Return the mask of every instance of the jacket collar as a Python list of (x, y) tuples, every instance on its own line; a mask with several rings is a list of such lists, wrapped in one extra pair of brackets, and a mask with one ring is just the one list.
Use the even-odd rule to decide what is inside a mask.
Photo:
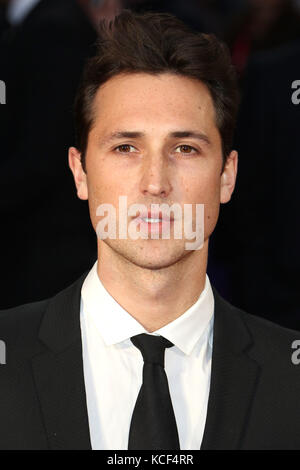
[(241, 446), (247, 421), (259, 376), (259, 366), (248, 354), (254, 344), (252, 336), (243, 318), (244, 313), (230, 304), (219, 295), (214, 287), (215, 309), (211, 377), (210, 389), (206, 422), (201, 449), (237, 449)]
[(50, 349), (55, 352), (60, 352), (67, 348), (76, 340), (81, 337), (80, 322), (80, 308), (81, 290), (84, 280), (88, 274), (87, 270), (82, 276), (70, 286), (60, 292), (52, 298), (50, 300), (41, 324), (39, 332), (39, 339)]
[(83, 450), (90, 450), (91, 446), (83, 368), (80, 322), (80, 305), (81, 287), (87, 272), (68, 288), (62, 291), (50, 300), (42, 321), (39, 333), (39, 339), (46, 346), (45, 352), (33, 358), (32, 363), (33, 372), (50, 449)]

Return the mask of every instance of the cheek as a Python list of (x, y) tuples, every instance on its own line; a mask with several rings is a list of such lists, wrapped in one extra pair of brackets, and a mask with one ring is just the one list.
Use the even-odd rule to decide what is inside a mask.
[(189, 185), (185, 185), (185, 191), (187, 202), (194, 204), (196, 203), (200, 204), (204, 204), (204, 229), (205, 235), (209, 236), (213, 231), (217, 221), (219, 215), (220, 201), (220, 177), (213, 175), (214, 176), (208, 175), (205, 179), (204, 177), (196, 179), (191, 180)]
[(209, 206), (215, 205), (216, 203), (220, 203), (220, 177), (214, 173), (213, 175), (210, 174), (198, 176), (200, 177), (195, 176), (185, 181), (183, 186), (184, 188), (184, 193), (189, 202), (196, 202), (205, 204)]
[(87, 174), (88, 198), (89, 211), (92, 224), (95, 230), (98, 223), (100, 219), (97, 215), (97, 209), (100, 204), (107, 203), (112, 203), (111, 199), (111, 189), (109, 183), (103, 176), (102, 172), (98, 171), (93, 171), (91, 167), (90, 167)]
[(94, 229), (95, 229), (101, 217), (96, 215), (98, 207), (102, 204), (110, 204), (115, 208), (118, 215), (119, 203), (119, 196), (127, 196), (127, 204), (131, 200), (128, 194), (128, 179), (122, 178), (117, 179), (115, 174), (110, 168), (110, 172), (102, 171), (97, 170), (93, 174), (90, 168), (90, 175), (88, 178), (88, 190), (89, 196), (88, 200), (90, 216)]
[(208, 236), (211, 234), (215, 227), (218, 219), (220, 207), (220, 184), (219, 179), (214, 184), (207, 188), (207, 191), (205, 199), (204, 218), (205, 228), (205, 232)]
[(115, 166), (114, 160), (103, 156), (99, 153), (91, 151), (88, 170), (89, 182), (89, 194), (92, 193), (94, 198), (102, 200), (103, 202), (112, 203), (117, 198), (119, 194), (126, 194), (126, 184), (128, 187), (128, 175), (116, 165)]

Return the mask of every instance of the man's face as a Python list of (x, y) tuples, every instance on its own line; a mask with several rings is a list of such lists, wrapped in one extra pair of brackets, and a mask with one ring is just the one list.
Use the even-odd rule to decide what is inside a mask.
[[(89, 134), (86, 156), (86, 175), (83, 171), (80, 162), (80, 155), (76, 149), (70, 148), (69, 163), (73, 172), (79, 198), (88, 199), (91, 219), (95, 230), (101, 217), (96, 215), (97, 208), (100, 204), (107, 203), (115, 207), (118, 220), (119, 196), (127, 196), (127, 207), (135, 203), (144, 204), (149, 211), (152, 204), (180, 204), (183, 214), (184, 204), (193, 205), (193, 217), (196, 217), (195, 204), (204, 204), (204, 243), (205, 245), (217, 222), (220, 203), (228, 201), (234, 188), (237, 168), (237, 152), (231, 152), (222, 176), (222, 147), (220, 134), (216, 126), (214, 105), (207, 87), (199, 81), (170, 73), (157, 75), (143, 73), (119, 75), (111, 79), (99, 88), (94, 101), (94, 124)], [(169, 238), (147, 239), (111, 239), (99, 240), (99, 248), (122, 257), (138, 266), (151, 269), (167, 267), (179, 261), (192, 252), (185, 249), (186, 238), (174, 239), (172, 224)], [(128, 215), (128, 223), (133, 219)]]

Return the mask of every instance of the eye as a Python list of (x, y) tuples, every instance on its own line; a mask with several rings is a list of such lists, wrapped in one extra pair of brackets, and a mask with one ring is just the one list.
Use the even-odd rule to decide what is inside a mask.
[[(189, 154), (198, 153), (197, 149), (191, 146), (186, 144), (182, 144), (177, 147), (176, 146), (175, 153), (180, 153)], [(177, 149), (182, 149), (178, 151), (177, 150)]]
[(134, 149), (136, 148), (131, 145), (127, 144), (122, 144), (118, 146), (113, 150), (115, 150), (119, 153), (131, 153), (131, 150), (129, 149)]

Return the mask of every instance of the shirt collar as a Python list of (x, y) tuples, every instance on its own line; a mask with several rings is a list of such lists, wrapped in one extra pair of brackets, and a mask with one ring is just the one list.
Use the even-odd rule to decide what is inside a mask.
[[(81, 290), (81, 296), (83, 311), (83, 315), (89, 317), (98, 331), (107, 346), (119, 343), (130, 339), (130, 337), (143, 333), (150, 333), (119, 304), (105, 288), (98, 276), (97, 269), (97, 260), (94, 265), (86, 277)], [(197, 301), (178, 318), (150, 334), (161, 335), (165, 337), (186, 354), (190, 354), (197, 342), (203, 335), (207, 328), (212, 328), (212, 323), (214, 308), (214, 298), (210, 282), (207, 273), (206, 276), (205, 286)], [(210, 337), (209, 345), (212, 346)]]

